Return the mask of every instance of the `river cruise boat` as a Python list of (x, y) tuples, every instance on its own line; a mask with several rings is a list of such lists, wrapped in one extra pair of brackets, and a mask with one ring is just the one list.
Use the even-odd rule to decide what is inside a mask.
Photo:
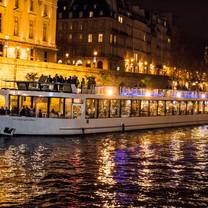
[(58, 90), (54, 91), (50, 85), (45, 88), (36, 83), (39, 87), (35, 87), (34, 83), (20, 82), (16, 82), (17, 87), (13, 89), (9, 89), (5, 88), (0, 90), (0, 134), (7, 135), (74, 135), (109, 132), (145, 129), (204, 124), (208, 124), (208, 93), (201, 92), (169, 90), (131, 89), (126, 88), (118, 89), (114, 87), (98, 87), (94, 90), (87, 90), (82, 93), (78, 90), (68, 91), (68, 86), (60, 86)]

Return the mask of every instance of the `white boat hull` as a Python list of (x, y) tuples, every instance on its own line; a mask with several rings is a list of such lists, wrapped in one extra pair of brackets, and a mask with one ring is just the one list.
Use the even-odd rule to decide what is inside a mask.
[(24, 117), (6, 116), (0, 116), (0, 132), (3, 132), (5, 128), (14, 129), (14, 135), (78, 135), (85, 134), (100, 133), (122, 131), (126, 131), (144, 129), (184, 126), (193, 125), (208, 124), (208, 114), (202, 114), (198, 115), (191, 115), (169, 116), (145, 117), (123, 118), (92, 119), (88, 120), (84, 119), (65, 119), (43, 118)]

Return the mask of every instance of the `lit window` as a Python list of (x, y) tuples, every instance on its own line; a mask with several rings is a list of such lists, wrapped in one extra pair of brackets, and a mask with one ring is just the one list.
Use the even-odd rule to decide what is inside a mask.
[(68, 38), (70, 39), (68, 40), (72, 40), (72, 36), (73, 38), (72, 34), (69, 34)]
[(103, 34), (98, 34), (98, 42), (101, 43), (103, 42)]
[(169, 37), (168, 39), (168, 43), (171, 43), (171, 39)]
[(83, 25), (81, 23), (80, 28), (80, 30), (83, 30)]
[(92, 41), (92, 34), (88, 34), (88, 42), (91, 43)]
[(73, 25), (71, 23), (69, 26), (70, 30), (74, 29), (73, 28)]
[(110, 42), (112, 45), (113, 41), (113, 34), (110, 34)]
[(146, 41), (146, 35), (144, 35), (144, 41)]
[(117, 40), (117, 36), (115, 34), (113, 40), (114, 44), (116, 44)]
[(101, 10), (99, 14), (101, 15), (99, 16), (103, 16), (103, 11)]
[(122, 25), (123, 21), (123, 17), (122, 16), (118, 16), (118, 20)]
[(80, 41), (81, 40), (83, 39), (83, 35), (81, 33), (79, 36)]
[(89, 13), (89, 17), (92, 18), (93, 16), (93, 12), (91, 10)]

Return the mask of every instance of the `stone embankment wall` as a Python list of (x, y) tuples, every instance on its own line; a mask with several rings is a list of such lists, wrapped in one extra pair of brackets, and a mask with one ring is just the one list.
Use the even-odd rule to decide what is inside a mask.
[(15, 84), (13, 83), (4, 82), (4, 80), (26, 80), (26, 74), (31, 72), (39, 74), (37, 76), (46, 75), (50, 75), (54, 76), (56, 73), (63, 76), (63, 77), (67, 77), (76, 75), (79, 79), (84, 78), (91, 76), (97, 77), (96, 78), (97, 85), (115, 86), (119, 86), (120, 83), (122, 83), (126, 86), (132, 87), (138, 85), (142, 82), (148, 87), (155, 88), (164, 88), (168, 86), (168, 77), (142, 74), (121, 72), (105, 71), (106, 70), (95, 69), (79, 66), (75, 66), (52, 63), (44, 62), (27, 61), (12, 59), (4, 58), (0, 58), (0, 88), (5, 87), (11, 87)]

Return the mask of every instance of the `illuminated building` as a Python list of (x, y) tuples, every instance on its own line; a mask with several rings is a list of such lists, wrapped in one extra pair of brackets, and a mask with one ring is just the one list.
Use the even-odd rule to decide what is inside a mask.
[[(106, 0), (98, 1), (94, 0), (84, 4), (82, 0), (72, 1), (66, 1), (62, 0), (58, 9), (57, 46), (58, 44), (59, 52), (58, 57), (65, 63), (78, 65), (77, 60), (82, 60), (82, 65), (93, 68), (95, 67), (101, 69), (123, 71), (131, 72), (150, 73), (154, 74), (154, 69), (158, 66), (169, 65), (169, 60), (171, 38), (168, 33), (168, 24), (164, 18), (152, 14), (148, 15), (146, 11), (137, 6), (126, 3), (126, 1)], [(96, 56), (94, 56), (94, 51), (97, 51)]]
[(21, 0), (1, 0), (0, 3), (0, 56), (3, 57), (27, 60), (45, 61), (56, 62), (56, 46), (55, 42), (56, 26), (56, 18), (57, 0), (29, 0), (25, 1)]

